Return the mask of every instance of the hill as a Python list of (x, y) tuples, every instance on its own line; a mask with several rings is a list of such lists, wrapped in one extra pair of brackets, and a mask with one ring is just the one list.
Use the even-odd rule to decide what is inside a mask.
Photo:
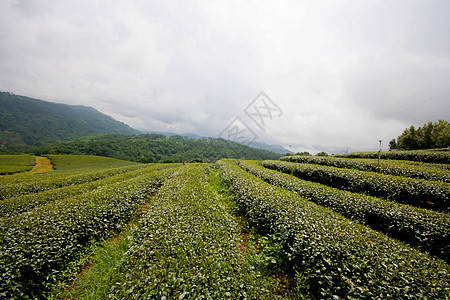
[(62, 154), (94, 155), (115, 158), (125, 160), (143, 162), (181, 162), (185, 161), (212, 162), (222, 158), (255, 159), (255, 160), (272, 159), (278, 159), (282, 155), (269, 151), (256, 149), (234, 142), (222, 139), (204, 138), (199, 139), (180, 136), (175, 136), (167, 137), (161, 134), (122, 135), (118, 134), (103, 135), (81, 138), (73, 141), (65, 142), (49, 146), (33, 147), (10, 147), (2, 151), (4, 153), (31, 153), (37, 155), (47, 154), (51, 153)]
[(139, 132), (125, 124), (117, 121), (110, 117), (90, 107), (78, 105), (71, 105), (49, 102), (28, 97), (20, 96), (5, 92), (0, 92), (0, 146), (5, 147), (15, 145), (42, 145), (56, 141), (67, 140), (88, 136), (111, 133), (126, 134), (138, 134)]
[[(248, 145), (250, 148), (265, 150), (285, 155), (283, 154), (292, 153), (293, 155), (293, 152), (285, 148), (280, 145), (271, 145), (261, 142), (254, 141)], [(201, 138), (208, 138), (208, 137), (197, 135), (199, 134), (193, 133), (185, 133), (179, 134), (171, 132), (151, 131), (147, 132), (146, 133), (166, 135), (168, 137), (177, 135), (194, 138), (198, 139)]]

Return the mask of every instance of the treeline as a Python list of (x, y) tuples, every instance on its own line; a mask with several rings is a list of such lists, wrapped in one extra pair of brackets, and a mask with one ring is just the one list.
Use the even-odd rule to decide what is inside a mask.
[(389, 142), (389, 146), (390, 150), (412, 150), (423, 149), (446, 148), (450, 146), (450, 123), (444, 120), (440, 120), (437, 122), (429, 122), (421, 127), (416, 128), (413, 126), (411, 126), (402, 133), (397, 139), (398, 140), (393, 139)]
[(116, 134), (103, 135), (83, 138), (72, 141), (49, 146), (29, 147), (11, 147), (1, 150), (1, 152), (10, 154), (17, 153), (27, 153), (35, 155), (56, 154), (95, 155), (145, 163), (154, 162), (214, 162), (222, 158), (251, 159), (261, 160), (270, 159), (278, 159), (281, 155), (270, 151), (264, 150), (256, 149), (230, 141), (222, 139), (205, 138), (197, 139), (181, 136), (173, 136), (169, 137), (159, 134), (124, 135)]

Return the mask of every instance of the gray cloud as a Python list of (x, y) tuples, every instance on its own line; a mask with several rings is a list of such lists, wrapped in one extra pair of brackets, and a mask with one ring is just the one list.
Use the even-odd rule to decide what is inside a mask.
[(374, 117), (382, 119), (396, 119), (404, 122), (422, 125), (430, 120), (447, 119), (450, 112), (450, 85), (448, 84), (450, 76), (450, 62), (449, 58), (424, 57), (407, 54), (396, 57), (384, 57), (373, 60), (369, 58), (356, 66), (351, 72), (346, 84), (349, 100), (354, 104), (370, 111)]
[[(449, 1), (335, 1), (305, 2), (289, 0), (279, 1), (162, 1), (88, 1), (13, 0), (0, 2), (0, 90), (57, 102), (90, 105), (141, 130), (188, 132), (216, 136), (238, 115), (254, 129), (261, 141), (291, 145), (294, 150), (337, 152), (376, 149), (379, 139), (388, 140), (394, 138), (412, 124), (419, 126), (428, 121), (448, 118), (450, 107), (448, 99), (450, 76), (450, 25), (446, 14), (450, 9)], [(245, 117), (243, 110), (262, 89), (285, 111), (282, 117), (269, 121), (263, 131)]]

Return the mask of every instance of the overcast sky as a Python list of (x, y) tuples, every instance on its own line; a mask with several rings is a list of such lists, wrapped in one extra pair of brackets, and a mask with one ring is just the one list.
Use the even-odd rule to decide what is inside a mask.
[[(450, 120), (450, 1), (421, 0), (345, 1), (275, 1), (212, 0), (196, 1), (106, 0), (0, 0), (0, 90), (50, 101), (91, 106), (139, 130), (152, 130), (182, 133), (191, 132), (206, 136), (221, 136), (236, 124), (250, 132), (257, 141), (282, 145), (294, 151), (325, 151), (332, 153), (347, 151), (378, 150), (378, 140), (383, 140), (385, 150), (389, 141), (411, 125), (420, 126), (429, 121)], [(256, 98), (263, 90), (268, 98)]]

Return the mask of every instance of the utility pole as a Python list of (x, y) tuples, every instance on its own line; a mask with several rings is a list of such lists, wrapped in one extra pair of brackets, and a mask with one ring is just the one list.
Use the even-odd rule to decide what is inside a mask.
[(380, 166), (381, 151), (382, 149), (382, 140), (379, 140), (380, 145), (378, 153), (378, 169)]

